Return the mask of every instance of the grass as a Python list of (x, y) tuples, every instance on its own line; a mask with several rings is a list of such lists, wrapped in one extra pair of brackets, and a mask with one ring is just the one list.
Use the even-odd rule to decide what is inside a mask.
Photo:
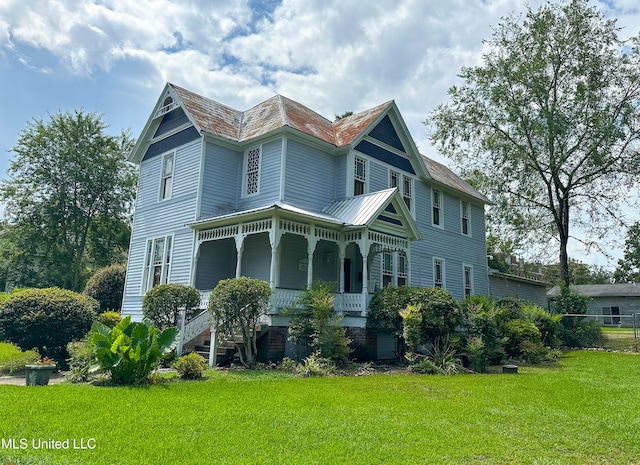
[[(633, 354), (583, 351), (567, 353), (557, 365), (542, 367), (521, 367), (518, 375), (466, 375), (444, 376), (389, 374), (336, 378), (294, 378), (281, 372), (209, 372), (205, 381), (186, 382), (171, 380), (149, 387), (105, 387), (65, 384), (43, 387), (0, 386), (0, 428), (3, 438), (27, 439), (29, 447), (23, 450), (0, 449), (0, 463), (25, 464), (180, 464), (187, 463), (248, 464), (530, 464), (541, 465), (640, 464), (640, 390), (638, 386), (640, 356)], [(75, 441), (95, 439), (94, 450), (32, 450), (30, 441), (37, 438)]]
[(602, 327), (602, 331), (606, 340), (604, 346), (605, 349), (620, 350), (632, 350), (637, 351), (638, 349), (637, 345), (638, 343), (634, 337), (633, 328)]

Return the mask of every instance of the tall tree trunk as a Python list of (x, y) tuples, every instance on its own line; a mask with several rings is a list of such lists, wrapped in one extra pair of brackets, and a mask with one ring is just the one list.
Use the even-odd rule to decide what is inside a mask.
[(569, 203), (567, 197), (561, 199), (560, 216), (560, 224), (558, 229), (560, 242), (560, 255), (559, 257), (560, 261), (561, 277), (565, 286), (570, 286), (569, 262), (567, 250), (569, 235)]

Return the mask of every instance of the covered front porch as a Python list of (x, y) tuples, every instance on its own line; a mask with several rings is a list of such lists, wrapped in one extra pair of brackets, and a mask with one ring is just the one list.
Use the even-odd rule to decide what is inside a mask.
[(202, 293), (202, 306), (206, 305), (211, 291), (220, 280), (244, 276), (268, 281), (273, 291), (270, 314), (278, 315), (286, 308), (295, 307), (303, 293), (316, 280), (335, 283), (336, 295), (334, 306), (338, 313), (345, 316), (366, 316), (371, 293), (381, 284), (381, 261), (378, 256), (383, 253), (393, 253), (403, 257), (403, 273), (408, 276), (410, 269), (410, 241), (419, 238), (415, 225), (396, 189), (342, 200), (331, 205), (321, 213), (309, 212), (285, 205), (279, 205), (207, 220), (192, 224), (196, 235), (196, 245), (194, 261), (194, 284)]

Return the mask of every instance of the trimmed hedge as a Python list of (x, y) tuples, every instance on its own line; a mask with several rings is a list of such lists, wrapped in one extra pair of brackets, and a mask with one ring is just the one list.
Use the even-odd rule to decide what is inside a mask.
[(16, 344), (24, 350), (36, 348), (41, 355), (54, 358), (59, 362), (63, 362), (67, 355), (66, 345), (73, 340), (83, 338), (91, 328), (92, 323), (97, 317), (98, 302), (91, 298), (71, 291), (58, 288), (49, 288), (45, 289), (28, 289), (12, 295), (0, 306), (0, 327), (7, 340)]
[(120, 311), (122, 302), (125, 282), (126, 265), (116, 264), (97, 270), (88, 281), (83, 292), (86, 295), (93, 298), (99, 302), (100, 306), (100, 311), (103, 312), (107, 310)]

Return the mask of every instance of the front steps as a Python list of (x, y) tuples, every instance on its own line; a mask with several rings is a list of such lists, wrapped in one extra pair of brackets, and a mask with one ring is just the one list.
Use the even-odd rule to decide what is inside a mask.
[[(216, 355), (217, 365), (222, 366), (229, 365), (235, 361), (239, 360), (238, 350), (236, 344), (241, 347), (243, 343), (242, 335), (235, 335), (233, 340), (220, 341), (217, 348)], [(208, 328), (191, 341), (187, 343), (183, 349), (183, 353), (195, 352), (202, 356), (207, 360), (209, 359), (211, 340), (211, 333)], [(256, 325), (256, 334), (257, 340), (269, 333), (269, 325)]]

